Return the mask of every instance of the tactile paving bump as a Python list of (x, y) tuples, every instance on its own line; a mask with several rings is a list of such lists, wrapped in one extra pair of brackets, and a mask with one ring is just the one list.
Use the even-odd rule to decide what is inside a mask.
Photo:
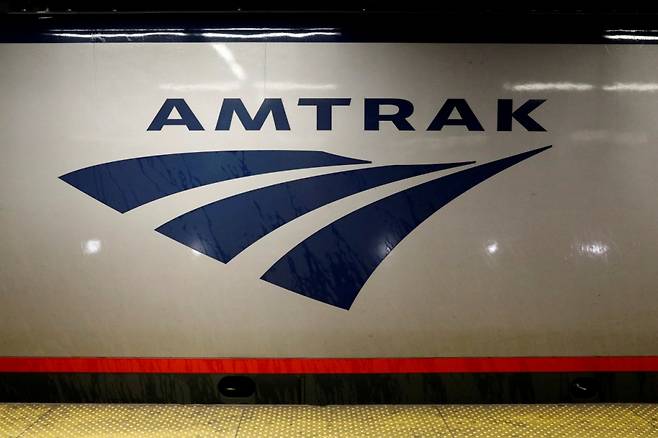
[(639, 437), (658, 437), (658, 427), (649, 419), (658, 415), (658, 406), (654, 405), (593, 404), (585, 405), (572, 404), (570, 405), (479, 405), (445, 406), (439, 407), (443, 417), (454, 436), (483, 437), (505, 437), (509, 436), (520, 437), (614, 437), (626, 438)]
[(25, 431), (42, 416), (48, 412), (52, 407), (41, 405), (29, 405), (8, 404), (4, 405), (0, 405), (0, 437), (17, 437)]
[(169, 405), (59, 405), (43, 416), (20, 437), (125, 437), (235, 437), (241, 413), (240, 408), (229, 406)]
[(328, 406), (324, 407), (312, 406), (263, 406), (261, 407), (247, 407), (241, 420), (238, 437), (412, 437), (447, 437), (451, 436), (435, 406)]
[(224, 436), (237, 437), (478, 437), (639, 437), (658, 437), (658, 405), (627, 404), (607, 405), (525, 405), (359, 406), (268, 406), (168, 405), (27, 405), (0, 405), (0, 437), (183, 437), (187, 436), (204, 437)]

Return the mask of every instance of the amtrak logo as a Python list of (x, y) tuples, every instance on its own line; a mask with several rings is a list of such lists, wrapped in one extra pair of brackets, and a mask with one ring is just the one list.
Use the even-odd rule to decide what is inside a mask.
[[(229, 263), (233, 258), (262, 237), (300, 216), (334, 201), (388, 183), (440, 170), (462, 167), (466, 168), (395, 193), (356, 210), (317, 231), (284, 255), (261, 276), (262, 280), (313, 299), (348, 310), (368, 278), (396, 245), (426, 219), (458, 196), (500, 172), (550, 148), (547, 146), (479, 165), (473, 161), (431, 164), (378, 166), (332, 173), (285, 182), (256, 189), (213, 202), (186, 213), (158, 227), (156, 231), (222, 263)], [(247, 176), (294, 169), (371, 163), (363, 160), (314, 151), (252, 150), (185, 153), (134, 158), (101, 164), (74, 171), (60, 177), (65, 182), (121, 213), (172, 194), (209, 184)]]

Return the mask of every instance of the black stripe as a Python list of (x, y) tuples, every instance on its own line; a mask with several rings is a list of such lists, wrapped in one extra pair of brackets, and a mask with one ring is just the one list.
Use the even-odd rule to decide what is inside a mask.
[(270, 375), (233, 376), (202, 374), (99, 374), (77, 373), (1, 373), (0, 378), (0, 402), (143, 403), (247, 403), (270, 404), (349, 404), (502, 403), (651, 402), (658, 402), (658, 373), (503, 373), (447, 374)]
[[(0, 42), (24, 43), (45, 42), (51, 43), (72, 42), (196, 42), (231, 41), (378, 42), (490, 43), (559, 43), (652, 44), (657, 42), (653, 38), (630, 39), (631, 36), (649, 37), (658, 36), (658, 16), (655, 12), (614, 14), (606, 13), (543, 13), (498, 11), (477, 13), (429, 11), (421, 12), (363, 12), (297, 13), (278, 12), (175, 13), (109, 13), (99, 14), (33, 13), (0, 15)], [(615, 35), (627, 35), (626, 39), (610, 38)]]

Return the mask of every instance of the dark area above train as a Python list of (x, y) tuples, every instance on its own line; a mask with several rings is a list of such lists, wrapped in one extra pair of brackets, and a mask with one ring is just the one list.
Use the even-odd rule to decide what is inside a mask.
[(282, 1), (278, 2), (254, 1), (207, 1), (191, 0), (182, 2), (103, 0), (93, 2), (77, 0), (0, 0), (0, 42), (177, 42), (256, 41), (491, 43), (563, 43), (652, 44), (658, 42), (658, 4), (631, 2), (610, 6), (579, 5), (572, 3), (564, 7), (552, 2), (549, 7), (538, 3), (521, 6), (488, 2), (471, 2), (455, 3), (410, 1), (402, 3), (369, 1), (351, 2), (343, 1), (321, 2)]
[(658, 6), (647, 2), (627, 2), (605, 6), (571, 2), (562, 6), (555, 2), (537, 2), (522, 5), (485, 2), (466, 2), (456, 3), (417, 1), (395, 2), (369, 1), (340, 1), (322, 2), (300, 1), (214, 1), (188, 0), (184, 2), (144, 0), (85, 1), (79, 0), (10, 0), (0, 2), (0, 11), (12, 13), (165, 13), (226, 12), (289, 12), (307, 13), (330, 12), (355, 13), (428, 13), (481, 15), (500, 14), (556, 15), (627, 14), (635, 14), (658, 13)]
[(102, 2), (93, 3), (95, 10), (77, 10), (65, 7), (70, 3), (55, 3), (17, 2), (4, 7), (10, 13), (0, 13), (0, 42), (8, 43), (109, 42), (182, 42), (253, 41), (374, 42), (494, 43), (649, 44), (658, 43), (658, 12), (628, 8), (623, 10), (601, 9), (582, 10), (478, 9), (471, 11), (456, 8), (443, 10), (421, 10), (410, 7), (399, 11), (363, 8), (359, 10), (305, 11), (298, 9), (257, 10), (240, 8), (202, 12), (189, 8), (184, 11), (157, 9), (143, 10), (147, 5), (137, 2), (128, 9), (106, 10)]

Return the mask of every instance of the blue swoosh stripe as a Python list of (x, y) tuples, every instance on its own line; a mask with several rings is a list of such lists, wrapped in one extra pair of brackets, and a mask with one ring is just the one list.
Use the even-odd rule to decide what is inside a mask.
[(339, 199), (380, 185), (431, 172), (473, 163), (473, 162), (424, 165), (394, 165), (346, 171), (311, 177), (273, 185), (243, 193), (211, 203), (182, 215), (168, 222), (156, 229), (160, 233), (213, 258), (225, 263), (229, 261), (257, 240), (283, 225), (306, 213)]
[(96, 165), (71, 172), (59, 178), (106, 205), (122, 213), (157, 199), (182, 191), (217, 182), (254, 175), (287, 170), (328, 166), (370, 163), (370, 161), (355, 159), (318, 151), (299, 151), (256, 150), (252, 151), (232, 151), (198, 152), (151, 156), (123, 160)]
[(426, 219), (446, 204), (480, 183), (506, 169), (551, 147), (547, 146), (460, 171), (411, 188), (379, 200), (347, 215), (318, 231), (295, 247), (272, 266), (261, 278), (266, 281), (302, 295), (348, 310), (364, 284), (377, 267), (397, 244)]

